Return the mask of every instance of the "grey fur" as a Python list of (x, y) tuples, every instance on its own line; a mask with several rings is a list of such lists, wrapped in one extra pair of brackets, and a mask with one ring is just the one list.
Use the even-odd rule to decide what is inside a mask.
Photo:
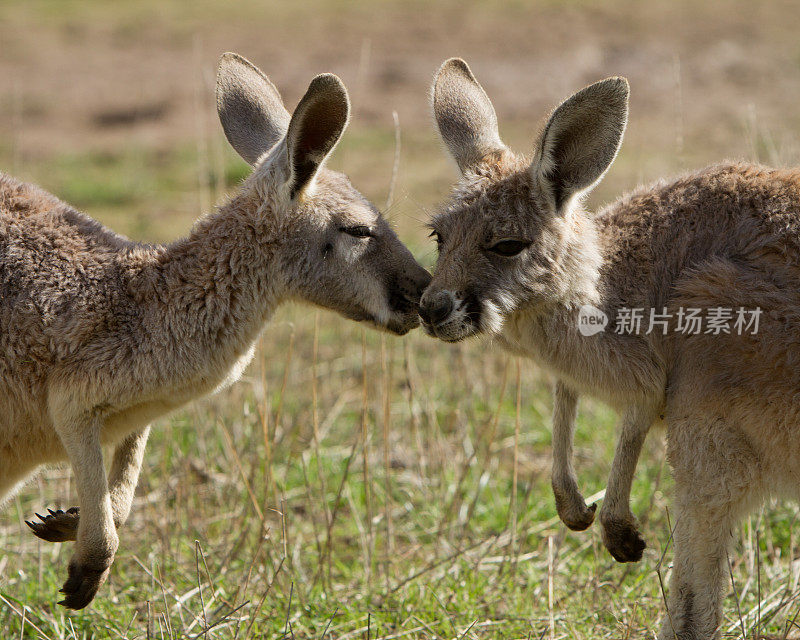
[(451, 58), (443, 63), (436, 75), (432, 94), (434, 115), (442, 137), (462, 171), (466, 170), (478, 163), (487, 155), (505, 148), (499, 136), (497, 117), (494, 108), (485, 91), (477, 81), (465, 61), (458, 58)]
[[(251, 360), (259, 334), (278, 305), (287, 300), (302, 300), (400, 335), (418, 325), (417, 305), (422, 291), (430, 279), (376, 209), (353, 188), (346, 176), (321, 166), (333, 136), (321, 136), (321, 146), (307, 145), (302, 154), (318, 154), (313, 171), (299, 192), (293, 188), (295, 177), (289, 166), (279, 95), (263, 74), (237, 56), (228, 53), (221, 60), (217, 94), (230, 139), (244, 156), (256, 162), (255, 170), (219, 209), (198, 221), (188, 236), (164, 246), (131, 242), (40, 189), (0, 174), (0, 407), (0, 504), (42, 464), (69, 461), (79, 493), (80, 511), (53, 512), (30, 526), (44, 540), (76, 540), (62, 604), (73, 609), (88, 605), (107, 576), (119, 543), (117, 530), (128, 516), (151, 422), (174, 409), (235, 382)], [(339, 80), (330, 75), (315, 78), (302, 104), (333, 105), (332, 131), (337, 140), (347, 121), (347, 94)], [(109, 476), (104, 475), (103, 444), (116, 447)], [(306, 127), (300, 126), (294, 148), (304, 144)], [(302, 109), (299, 123), (314, 110)]]
[(285, 136), (290, 120), (290, 115), (284, 107), (280, 94), (268, 78), (252, 63), (238, 54), (227, 52), (221, 56), (218, 69), (216, 95), (218, 115), (227, 139), (240, 156), (251, 165), (255, 165), (259, 159), (280, 140)]
[(566, 100), (553, 111), (541, 135), (532, 166), (541, 181), (548, 186), (556, 209), (561, 209), (573, 197), (587, 191), (600, 181), (618, 152), (627, 122), (629, 87), (627, 79), (614, 77), (598, 82), (583, 89)]
[[(613, 158), (624, 121), (624, 82), (613, 80), (578, 93), (594, 92), (601, 121), (589, 128), (578, 98), (570, 99), (555, 111), (551, 122), (563, 118), (571, 141), (567, 154), (555, 152), (550, 170), (542, 172), (543, 160), (535, 156), (532, 162), (505, 149), (490, 154), (466, 170), (447, 207), (431, 223), (441, 242), (434, 278), (423, 296), (420, 311), (429, 333), (450, 342), (485, 333), (511, 352), (531, 357), (556, 377), (553, 485), (561, 518), (576, 529), (591, 524), (591, 515), (577, 487), (570, 459), (577, 398), (581, 393), (596, 397), (623, 413), (622, 429), (599, 518), (606, 547), (620, 562), (640, 559), (644, 545), (629, 505), (631, 482), (646, 434), (652, 425), (667, 422), (667, 455), (675, 477), (674, 557), (668, 604), (659, 639), (706, 640), (719, 637), (727, 562), (736, 523), (771, 495), (800, 499), (799, 373), (795, 363), (800, 361), (800, 171), (727, 163), (641, 188), (593, 214), (581, 208), (579, 198), (568, 195), (592, 186)], [(680, 310), (744, 309), (761, 312), (758, 332), (680, 332), (675, 325)], [(614, 329), (622, 309), (665, 310), (673, 318), (669, 332), (618, 333)], [(579, 310), (589, 304), (609, 318), (607, 330), (589, 335), (579, 330)], [(497, 255), (496, 247), (510, 238), (515, 244), (514, 255)], [(567, 188), (567, 198), (553, 198), (552, 185), (558, 179)], [(559, 162), (585, 167), (583, 172), (559, 170)], [(471, 108), (473, 94), (467, 93), (463, 108)]]

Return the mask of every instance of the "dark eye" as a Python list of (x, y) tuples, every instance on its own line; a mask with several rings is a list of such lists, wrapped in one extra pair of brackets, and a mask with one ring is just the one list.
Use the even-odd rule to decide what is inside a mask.
[(360, 238), (365, 238), (372, 237), (372, 233), (371, 229), (367, 226), (363, 225), (359, 225), (355, 226), (349, 227), (344, 227), (340, 228), (340, 231), (349, 235), (353, 237)]
[(442, 242), (442, 239), (440, 233), (435, 230), (431, 231), (431, 232), (428, 237), (434, 238), (435, 241), (437, 245), (437, 248), (441, 246)]
[(506, 257), (512, 257), (517, 255), (527, 248), (531, 243), (525, 240), (502, 240), (489, 247), (489, 250), (499, 255)]

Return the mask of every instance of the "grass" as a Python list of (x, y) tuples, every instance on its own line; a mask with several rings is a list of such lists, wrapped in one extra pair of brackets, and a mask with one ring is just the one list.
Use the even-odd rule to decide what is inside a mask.
[[(255, 362), (244, 379), (231, 389), (159, 421), (153, 432), (132, 516), (125, 528), (111, 578), (89, 610), (71, 614), (56, 606), (71, 546), (42, 543), (29, 534), (22, 520), (47, 507), (69, 507), (77, 501), (68, 470), (47, 470), (0, 517), (0, 626), (9, 638), (266, 638), (636, 638), (654, 631), (663, 608), (661, 581), (669, 577), (669, 474), (664, 457), (663, 434), (652, 433), (634, 483), (633, 500), (650, 547), (640, 564), (618, 566), (604, 550), (596, 526), (584, 533), (570, 533), (558, 522), (550, 489), (549, 383), (531, 362), (514, 360), (493, 343), (439, 344), (416, 332), (401, 340), (367, 331), (326, 312), (290, 306), (281, 310), (265, 332)], [(54, 191), (136, 238), (173, 237), (188, 225), (203, 189), (229, 188), (247, 169), (227, 152), (220, 162), (199, 163), (192, 147), (166, 153), (143, 149), (55, 157), (37, 168)], [(726, 602), (726, 631), (734, 636), (759, 630), (780, 634), (796, 624), (799, 567), (794, 510), (776, 504), (743, 526), (732, 564), (734, 583)], [(601, 405), (587, 400), (582, 406), (577, 438), (577, 467), (585, 495), (601, 495), (614, 450), (616, 415)], [(356, 131), (336, 161), (346, 169), (363, 161), (362, 149), (390, 161), (394, 138), (383, 131)], [(407, 196), (397, 207), (396, 220), (417, 254), (430, 256), (406, 211), (415, 204)], [(377, 201), (385, 189), (377, 181), (366, 188)], [(425, 192), (427, 176), (405, 175)], [(198, 174), (198, 166), (213, 167), (205, 177)]]
[[(633, 483), (633, 504), (649, 546), (640, 564), (617, 565), (602, 546), (598, 528), (574, 534), (558, 523), (550, 487), (550, 382), (532, 362), (513, 359), (490, 341), (447, 346), (415, 332), (402, 340), (368, 331), (328, 313), (303, 307), (285, 307), (267, 327), (252, 366), (238, 384), (215, 397), (192, 404), (155, 424), (131, 517), (120, 535), (121, 545), (110, 579), (89, 609), (74, 614), (56, 606), (72, 547), (37, 541), (23, 523), (37, 510), (76, 505), (76, 492), (68, 469), (48, 469), (26, 487), (0, 516), (0, 638), (82, 640), (90, 638), (240, 640), (265, 638), (364, 639), (651, 638), (663, 612), (662, 583), (669, 581), (671, 481), (661, 432), (651, 433)], [(228, 149), (219, 133), (203, 137), (203, 126), (143, 124), (131, 144), (124, 129), (77, 132), (88, 141), (66, 152), (43, 133), (44, 123), (60, 105), (18, 79), (19, 95), (0, 99), (5, 121), (30, 125), (0, 141), (0, 166), (39, 184), (121, 232), (140, 240), (166, 241), (184, 233), (194, 219), (246, 175), (247, 167)], [(775, 163), (796, 161), (789, 112), (786, 129), (775, 129), (770, 118), (737, 119), (734, 109), (709, 119), (705, 100), (715, 97), (685, 83), (682, 111), (673, 105), (681, 80), (657, 84), (658, 101), (635, 103), (628, 140), (608, 177), (591, 198), (593, 207), (644, 180), (736, 154)], [(800, 558), (796, 507), (780, 503), (769, 505), (739, 528), (725, 605), (725, 637), (800, 637)], [(179, 3), (127, 3), (124, 7), (39, 0), (9, 8), (9, 16), (63, 37), (52, 42), (72, 46), (86, 38), (99, 51), (112, 40), (124, 51), (147, 33), (143, 46), (193, 50), (196, 25), (222, 24), (227, 10), (217, 3), (195, 3), (187, 16)], [(427, 121), (424, 127), (409, 106), (401, 105), (402, 156), (390, 218), (417, 257), (430, 267), (435, 257), (423, 226), (432, 207), (444, 198), (453, 176)], [(386, 201), (395, 152), (392, 119), (368, 115), (370, 85), (362, 95), (354, 90), (355, 120), (332, 160), (377, 204)], [(576, 466), (584, 493), (601, 498), (613, 453), (617, 417), (602, 404), (582, 402), (576, 444)], [(262, 24), (295, 24), (298, 10), (244, 3), (231, 24), (263, 41)], [(537, 124), (527, 116), (507, 120), (500, 111), (504, 138), (518, 149), (528, 148)], [(502, 28), (511, 37), (546, 21), (528, 16), (526, 3), (515, 2)], [(318, 10), (343, 13), (342, 23), (372, 14), (367, 4), (341, 1)], [(479, 26), (496, 13), (496, 4), (472, 3), (471, 37), (482, 43)], [(386, 3), (401, 30), (404, 16), (426, 17), (423, 4)], [(574, 20), (584, 3), (547, 1), (543, 17), (563, 9)], [(28, 58), (19, 36), (10, 33), (7, 56), (21, 65)], [(793, 85), (787, 75), (764, 100), (769, 107)], [(622, 40), (612, 51), (631, 52), (620, 64), (636, 59), (635, 50)], [(682, 59), (686, 78), (706, 63)], [(781, 39), (789, 21), (767, 25)], [(757, 95), (739, 85), (727, 95)], [(322, 33), (318, 20), (310, 20), (309, 33)], [(158, 98), (172, 94), (168, 77)], [(642, 15), (620, 11), (635, 25)], [(537, 53), (548, 40), (531, 38)], [(613, 29), (613, 37), (628, 38), (626, 30)], [(377, 61), (381, 43), (376, 35), (373, 45)], [(305, 83), (317, 67), (299, 75)]]
[[(42, 543), (29, 534), (22, 520), (46, 506), (70, 506), (77, 499), (67, 471), (50, 470), (19, 497), (0, 519), (0, 540), (7, 553), (0, 557), (0, 626), (9, 638), (323, 638), (404, 638), (638, 638), (653, 629), (663, 606), (657, 570), (669, 533), (667, 504), (670, 484), (660, 434), (652, 434), (634, 485), (634, 510), (642, 519), (650, 548), (641, 564), (618, 566), (603, 549), (596, 526), (586, 533), (570, 533), (558, 522), (549, 486), (548, 385), (530, 362), (518, 362), (491, 345), (446, 347), (417, 334), (401, 340), (368, 332), (328, 314), (299, 308), (284, 309), (266, 331), (257, 360), (243, 380), (232, 389), (160, 421), (152, 436), (132, 518), (124, 530), (111, 579), (89, 610), (69, 614), (55, 605), (70, 553), (70, 546)], [(732, 563), (742, 617), (749, 637), (761, 602), (761, 628), (779, 634), (798, 609), (797, 543), (792, 535), (793, 509), (777, 505), (743, 527)], [(613, 451), (615, 415), (589, 401), (582, 406), (577, 445), (579, 476), (587, 495), (601, 492)], [(737, 607), (731, 594), (726, 602), (727, 628), (738, 634)], [(757, 565), (761, 571), (760, 593), (755, 578)], [(661, 573), (667, 580), (669, 551)]]
[[(68, 470), (46, 470), (0, 517), (0, 625), (7, 638), (385, 638), (644, 638), (657, 627), (669, 574), (669, 475), (661, 433), (651, 435), (634, 482), (633, 505), (650, 546), (640, 564), (618, 566), (603, 549), (597, 526), (584, 533), (570, 533), (558, 522), (550, 489), (549, 382), (532, 362), (514, 360), (493, 343), (439, 344), (416, 332), (402, 340), (366, 331), (329, 313), (288, 306), (267, 327), (253, 365), (242, 381), (229, 390), (159, 421), (152, 435), (131, 519), (124, 529), (112, 576), (89, 610), (72, 614), (56, 606), (71, 548), (35, 540), (22, 522), (36, 511), (77, 503)], [(198, 162), (194, 146), (165, 153), (146, 149), (55, 156), (35, 169), (48, 187), (120, 230), (145, 239), (172, 238), (187, 227), (200, 201), (237, 183), (247, 168), (226, 151), (218, 162)], [(797, 630), (799, 568), (794, 509), (774, 504), (743, 526), (732, 562), (733, 586), (727, 596), (725, 631), (732, 637)], [(616, 416), (599, 403), (582, 404), (577, 437), (577, 469), (585, 494), (601, 496), (614, 448)], [(406, 193), (392, 212), (404, 238), (429, 264), (432, 256), (410, 211), (416, 205), (408, 193), (435, 191), (430, 173), (403, 164), (399, 193)], [(335, 159), (340, 168), (360, 170), (364, 148), (390, 171), (394, 137), (383, 131), (357, 130)], [(364, 189), (378, 202), (386, 193), (378, 178)]]

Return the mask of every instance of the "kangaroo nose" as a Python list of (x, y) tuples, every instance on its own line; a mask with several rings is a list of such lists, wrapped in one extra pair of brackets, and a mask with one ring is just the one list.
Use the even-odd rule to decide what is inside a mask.
[(423, 321), (430, 325), (437, 325), (448, 317), (453, 309), (453, 301), (451, 295), (446, 291), (441, 291), (429, 296), (424, 296), (420, 306), (419, 314)]
[(430, 283), (432, 278), (429, 272), (423, 268), (420, 267), (419, 271), (416, 275), (415, 279), (416, 299), (418, 302), (422, 297), (423, 293)]

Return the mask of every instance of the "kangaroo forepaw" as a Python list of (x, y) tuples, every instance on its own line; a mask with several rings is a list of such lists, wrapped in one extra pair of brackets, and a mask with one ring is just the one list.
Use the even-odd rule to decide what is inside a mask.
[(35, 515), (39, 518), (40, 522), (34, 521), (26, 521), (26, 523), (37, 537), (50, 542), (56, 542), (75, 541), (77, 536), (77, 532), (79, 521), (79, 507), (72, 507), (65, 511), (59, 509), (55, 511), (48, 509), (49, 515), (43, 516), (37, 513)]
[(635, 521), (613, 520), (602, 520), (602, 537), (604, 544), (614, 559), (619, 562), (636, 562), (640, 560), (647, 545), (644, 539), (638, 530)]
[(58, 604), (70, 609), (76, 610), (85, 608), (94, 598), (100, 586), (104, 583), (110, 572), (111, 561), (103, 568), (93, 567), (87, 564), (71, 561), (68, 570), (68, 578), (60, 592), (66, 596)]
[(571, 494), (565, 495), (554, 492), (557, 510), (559, 517), (568, 528), (575, 531), (582, 531), (590, 527), (594, 520), (597, 506), (594, 502), (592, 505), (587, 506), (583, 498), (580, 494)]

